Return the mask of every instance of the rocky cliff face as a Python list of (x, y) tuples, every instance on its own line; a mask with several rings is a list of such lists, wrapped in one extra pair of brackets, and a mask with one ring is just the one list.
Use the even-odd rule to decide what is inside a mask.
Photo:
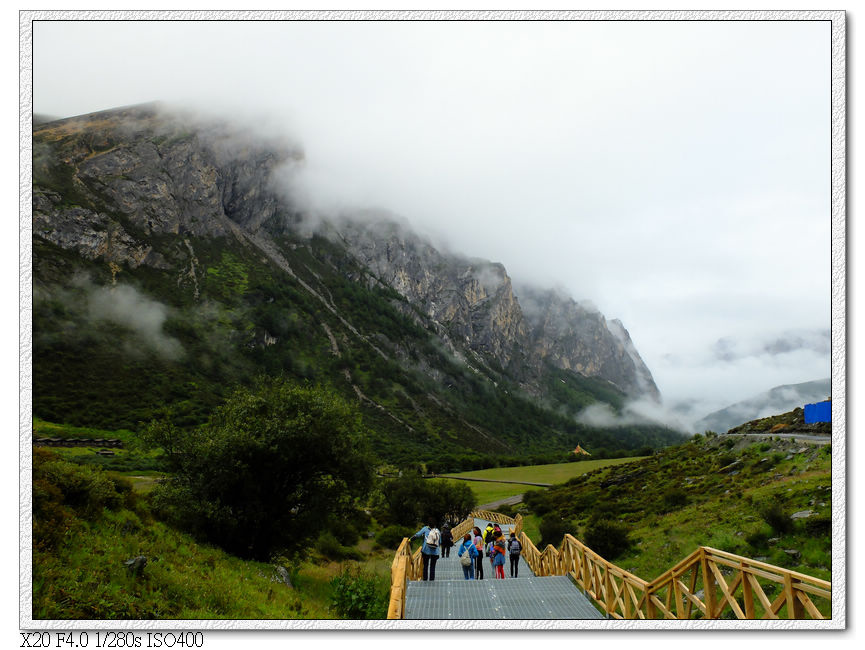
[(569, 297), (554, 290), (544, 290), (525, 286), (519, 288), (519, 298), (530, 327), (529, 345), (535, 358), (545, 360), (562, 369), (574, 371), (586, 376), (599, 377), (611, 382), (630, 395), (648, 397), (659, 401), (660, 394), (648, 369), (634, 346), (626, 329), (619, 320), (608, 321), (596, 308), (579, 304)]
[[(220, 126), (194, 127), (159, 113), (155, 107), (141, 107), (101, 113), (39, 125), (34, 131), (34, 183), (33, 216), (34, 235), (89, 259), (134, 268), (145, 266), (166, 270), (182, 265), (194, 269), (195, 255), (187, 241), (188, 256), (179, 242), (184, 237), (211, 238), (232, 237), (258, 247), (261, 253), (289, 272), (272, 243), (296, 221), (288, 199), (274, 191), (270, 183), (274, 168), (291, 158), (303, 158), (298, 148), (248, 137), (240, 138)], [(441, 252), (400, 222), (364, 219), (329, 223), (330, 234), (380, 282), (391, 287), (434, 323), (452, 351), (465, 350), (487, 366), (503, 370), (530, 386), (546, 364), (609, 381), (629, 395), (659, 397), (657, 388), (622, 324), (555, 292), (522, 286), (517, 293), (503, 265)]]

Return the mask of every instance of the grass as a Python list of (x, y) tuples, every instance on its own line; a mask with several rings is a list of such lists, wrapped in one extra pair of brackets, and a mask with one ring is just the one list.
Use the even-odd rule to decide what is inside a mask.
[[(57, 554), (34, 550), (33, 615), (35, 619), (258, 619), (333, 618), (319, 592), (317, 575), (300, 576), (294, 590), (275, 580), (275, 567), (269, 564), (242, 560), (213, 547), (197, 543), (191, 538), (158, 522), (145, 522), (130, 510), (107, 512), (96, 521), (79, 521), (71, 538)], [(125, 568), (124, 561), (141, 555), (149, 560), (141, 576), (135, 577)]]
[[(591, 471), (605, 467), (619, 465), (641, 459), (639, 456), (629, 458), (598, 460), (518, 467), (494, 468), (446, 475), (446, 476), (508, 480), (555, 484), (563, 482)], [(450, 483), (468, 484), (476, 496), (476, 504), (485, 504), (544, 488), (518, 484), (490, 482), (468, 482), (451, 480)], [(430, 480), (445, 481), (449, 479), (443, 478)]]
[(33, 419), (33, 435), (37, 437), (58, 438), (66, 438), (119, 439), (125, 444), (137, 440), (136, 434), (128, 430), (106, 430), (88, 427), (81, 427), (44, 421), (38, 418)]
[(638, 460), (644, 457), (630, 457), (624, 458), (597, 460), (588, 460), (569, 463), (562, 463), (516, 467), (506, 467), (472, 471), (445, 475), (457, 477), (492, 479), (555, 484), (564, 482), (572, 478), (600, 468), (628, 463)]
[[(600, 516), (629, 525), (634, 547), (615, 561), (617, 565), (649, 581), (655, 578), (701, 546), (712, 547), (827, 580), (831, 579), (831, 535), (826, 531), (812, 531), (808, 526), (831, 514), (831, 450), (783, 440), (757, 443), (736, 440), (735, 447), (727, 446), (734, 438), (697, 441), (666, 450), (627, 468), (608, 468), (544, 492), (543, 505), (572, 523), (574, 535), (579, 539), (592, 516)], [(768, 504), (777, 504), (786, 517), (797, 511), (812, 510), (818, 517), (792, 522), (789, 533), (774, 532), (761, 513)], [(665, 495), (673, 491), (684, 494), (685, 500), (665, 501)], [(732, 458), (740, 461), (737, 472), (722, 471)], [(524, 513), (527, 533), (535, 541), (531, 521)], [(789, 555), (785, 550), (799, 551)]]

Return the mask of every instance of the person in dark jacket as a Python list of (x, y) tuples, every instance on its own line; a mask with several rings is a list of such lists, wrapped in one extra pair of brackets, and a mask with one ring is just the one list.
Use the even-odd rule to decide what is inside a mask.
[(521, 554), (522, 546), (520, 542), (516, 537), (515, 533), (511, 532), (508, 547), (510, 562), (510, 574), (512, 578), (517, 578), (518, 576), (519, 559)]
[(448, 558), (451, 547), (455, 545), (454, 544), (452, 534), (449, 527), (445, 526), (441, 532), (442, 541), (441, 542), (442, 557)]

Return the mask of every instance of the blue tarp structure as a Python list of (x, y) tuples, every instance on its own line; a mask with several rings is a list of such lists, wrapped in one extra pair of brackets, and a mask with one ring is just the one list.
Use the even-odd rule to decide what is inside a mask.
[(831, 422), (831, 401), (824, 401), (813, 404), (806, 404), (804, 407), (804, 419), (806, 424), (809, 424), (823, 422)]

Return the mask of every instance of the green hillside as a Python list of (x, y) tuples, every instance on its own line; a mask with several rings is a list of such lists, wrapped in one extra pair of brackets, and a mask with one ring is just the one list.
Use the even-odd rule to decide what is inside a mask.
[(602, 544), (615, 537), (621, 542), (609, 545), (607, 559), (649, 581), (702, 545), (746, 556), (824, 579), (831, 579), (831, 447), (787, 439), (748, 440), (734, 436), (696, 436), (690, 443), (663, 450), (648, 458), (623, 465), (599, 469), (569, 480), (566, 484), (527, 494), (524, 506), (535, 522), (561, 522), (563, 532), (570, 532), (591, 546), (600, 530), (606, 531)]

